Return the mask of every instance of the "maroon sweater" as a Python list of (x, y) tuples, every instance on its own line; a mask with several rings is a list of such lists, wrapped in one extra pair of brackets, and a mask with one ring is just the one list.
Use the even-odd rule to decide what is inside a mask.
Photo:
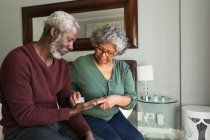
[[(20, 126), (30, 126), (51, 124), (56, 122), (65, 120), (82, 136), (86, 131), (90, 129), (81, 114), (78, 115), (69, 119), (70, 115), (69, 95), (71, 94), (70, 85), (70, 80), (71, 74), (69, 65), (64, 59), (60, 60), (54, 59), (53, 64), (49, 67), (47, 67), (37, 54), (34, 48), (31, 44), (27, 44), (27, 45), (17, 48), (10, 52), (5, 59), (2, 65), (0, 72), (0, 87), (2, 94), (2, 115), (3, 133), (7, 134), (15, 130)], [(56, 106), (58, 102), (59, 108)]]

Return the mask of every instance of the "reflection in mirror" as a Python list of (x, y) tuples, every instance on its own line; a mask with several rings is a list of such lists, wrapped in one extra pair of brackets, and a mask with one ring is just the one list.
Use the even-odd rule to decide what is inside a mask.
[[(49, 16), (52, 12), (59, 10), (65, 11), (71, 14), (78, 14), (80, 13), (88, 19), (94, 19), (96, 20), (98, 16), (92, 14), (102, 14), (98, 11), (106, 11), (109, 16), (116, 12), (109, 12), (113, 9), (121, 10), (122, 8), (123, 12), (120, 15), (122, 14), (123, 16), (122, 20), (124, 20), (123, 24), (127, 35), (129, 39), (130, 48), (137, 48), (138, 29), (137, 18), (137, 0), (75, 0), (71, 1), (56, 3), (41, 5), (34, 6), (22, 7), (22, 19), (23, 25), (22, 23), (23, 31), (23, 42), (24, 44), (39, 39), (41, 35), (40, 34), (42, 33), (35, 33), (38, 36), (34, 37), (34, 33), (39, 31), (36, 29), (33, 30), (34, 26), (33, 25), (35, 20), (40, 18), (41, 17), (45, 17)], [(81, 27), (81, 29), (86, 33), (81, 33), (80, 37), (76, 40), (74, 44), (75, 48), (73, 51), (81, 51), (92, 50), (93, 48), (90, 42), (90, 38), (85, 36), (89, 36), (89, 35), (88, 31), (83, 30), (82, 28), (87, 28), (85, 27)], [(89, 13), (90, 11), (92, 16), (91, 16), (87, 18), (87, 15), (83, 15), (83, 13)], [(42, 21), (42, 22), (37, 24), (37, 26), (43, 26), (44, 22)], [(91, 22), (91, 25), (94, 25), (96, 23)], [(78, 18), (79, 22), (83, 21)], [(103, 17), (103, 14), (98, 17)], [(110, 18), (109, 20), (113, 21), (114, 20)], [(91, 29), (90, 33), (92, 30), (89, 26), (88, 29)], [(88, 26), (90, 25), (86, 25), (84, 26)], [(95, 22), (98, 23), (98, 21)]]
[(79, 38), (89, 38), (92, 32), (97, 28), (109, 23), (112, 24), (116, 24), (124, 28), (124, 13), (123, 8), (119, 8), (117, 9), (101, 10), (97, 11), (89, 12), (78, 13), (72, 14), (78, 21), (80, 25), (80, 31), (78, 39)]
[[(124, 28), (124, 13), (123, 8), (116, 8), (118, 9), (103, 10), (90, 12), (76, 13), (72, 14), (72, 16), (74, 16), (76, 18), (80, 25), (80, 29), (79, 33), (78, 38), (89, 38), (92, 32), (97, 28), (109, 23), (110, 24), (116, 24), (122, 28)], [(33, 41), (38, 41), (42, 33), (44, 27), (45, 21), (48, 18), (46, 17), (37, 17), (39, 18), (34, 18), (32, 19), (33, 27)]]
[(42, 34), (45, 22), (47, 18), (48, 17), (37, 17), (39, 18), (34, 18), (32, 19), (33, 27), (32, 25), (33, 37), (33, 41), (38, 41), (40, 38)]

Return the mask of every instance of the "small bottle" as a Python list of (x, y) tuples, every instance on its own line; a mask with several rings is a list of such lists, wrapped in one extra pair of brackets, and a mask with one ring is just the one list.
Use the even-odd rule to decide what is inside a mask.
[(85, 101), (84, 97), (80, 97), (78, 101), (75, 103), (84, 103)]
[(165, 102), (165, 96), (161, 96), (161, 101), (164, 102)]
[(158, 102), (158, 94), (154, 94), (154, 102)]

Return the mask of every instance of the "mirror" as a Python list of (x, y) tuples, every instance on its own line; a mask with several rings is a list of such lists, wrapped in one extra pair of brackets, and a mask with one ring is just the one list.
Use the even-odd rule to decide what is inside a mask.
[[(93, 12), (97, 14), (101, 13), (101, 11), (108, 11), (122, 9), (123, 13), (123, 25), (126, 31), (127, 35), (129, 39), (130, 48), (137, 48), (137, 31), (138, 33), (137, 24), (137, 0), (97, 0), (99, 1), (91, 0), (76, 0), (78, 1), (73, 1), (57, 3), (42, 5), (23, 7), (22, 9), (23, 41), (24, 45), (26, 43), (32, 42), (34, 38), (33, 24), (35, 19), (41, 17), (45, 17), (49, 15), (53, 12), (58, 10), (62, 10), (67, 12), (73, 15), (74, 16), (78, 13), (82, 18), (81, 14), (86, 13)], [(92, 50), (93, 48), (90, 42), (90, 38), (87, 36), (82, 36), (77, 39), (74, 44), (74, 51), (79, 51)], [(94, 18), (93, 14), (92, 13), (92, 18)], [(78, 19), (79, 21), (79, 16)]]
[[(78, 38), (88, 38), (90, 37), (92, 32), (97, 28), (107, 24), (110, 23), (116, 24), (122, 28), (124, 28), (124, 13), (123, 8), (118, 8), (114, 9), (104, 10), (87, 12), (78, 13), (74, 13), (70, 15), (74, 16), (79, 23), (80, 27), (80, 32), (79, 30)], [(47, 21), (48, 16), (44, 16), (46, 17), (37, 17), (32, 19), (32, 25), (33, 39), (31, 40), (35, 41), (39, 40), (43, 31), (43, 30), (45, 23), (46, 19)]]

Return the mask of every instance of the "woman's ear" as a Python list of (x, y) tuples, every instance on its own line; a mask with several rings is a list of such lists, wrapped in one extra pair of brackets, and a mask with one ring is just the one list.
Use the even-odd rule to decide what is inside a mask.
[(50, 35), (54, 38), (55, 36), (56, 38), (59, 33), (58, 29), (56, 27), (52, 27), (50, 30)]

